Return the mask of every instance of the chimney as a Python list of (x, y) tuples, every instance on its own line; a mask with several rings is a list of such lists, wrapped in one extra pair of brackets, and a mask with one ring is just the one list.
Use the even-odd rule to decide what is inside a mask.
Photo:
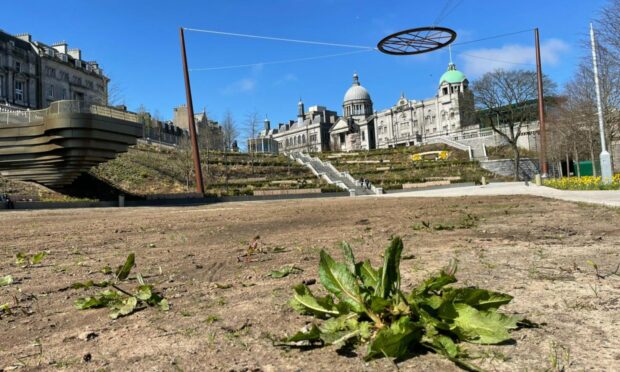
[(265, 133), (268, 133), (270, 129), (270, 122), (267, 117), (266, 119), (265, 117), (264, 122), (264, 127)]
[(82, 60), (81, 55), (81, 50), (76, 48), (74, 49), (69, 49), (67, 54), (68, 54), (75, 59), (80, 60)]
[(68, 52), (68, 45), (65, 41), (61, 41), (63, 42), (60, 42), (52, 44), (52, 48), (53, 48), (60, 53), (65, 54), (69, 53)]
[(30, 43), (32, 42), (32, 38), (31, 34), (27, 33), (21, 33), (23, 34), (18, 34), (14, 36), (19, 39)]

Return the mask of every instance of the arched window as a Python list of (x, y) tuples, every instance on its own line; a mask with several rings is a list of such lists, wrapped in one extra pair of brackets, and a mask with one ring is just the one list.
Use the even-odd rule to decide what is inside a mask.
[(305, 144), (306, 143), (306, 139), (305, 135), (306, 134), (302, 135), (302, 143)]

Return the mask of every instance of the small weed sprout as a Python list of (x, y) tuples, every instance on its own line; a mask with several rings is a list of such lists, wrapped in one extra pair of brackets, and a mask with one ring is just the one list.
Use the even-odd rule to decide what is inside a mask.
[(117, 269), (111, 280), (98, 282), (88, 281), (84, 283), (75, 283), (70, 287), (74, 289), (82, 288), (87, 289), (92, 287), (113, 288), (104, 290), (94, 296), (79, 298), (75, 301), (75, 307), (79, 310), (108, 307), (111, 311), (109, 316), (113, 319), (128, 315), (140, 309), (150, 306), (156, 306), (163, 311), (169, 311), (169, 306), (167, 300), (163, 298), (161, 294), (155, 292), (153, 286), (145, 283), (142, 275), (138, 273), (136, 277), (139, 284), (136, 290), (133, 294), (121, 288), (120, 284), (128, 279), (130, 273), (135, 264), (135, 254), (131, 252), (128, 256), (124, 264)]

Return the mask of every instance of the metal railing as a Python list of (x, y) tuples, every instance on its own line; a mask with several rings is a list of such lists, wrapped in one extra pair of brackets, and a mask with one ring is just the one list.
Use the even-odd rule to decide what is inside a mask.
[(111, 107), (94, 104), (83, 101), (65, 100), (52, 102), (48, 108), (39, 110), (22, 110), (16, 109), (12, 111), (0, 111), (0, 125), (25, 125), (38, 123), (42, 122), (45, 117), (49, 115), (72, 113), (85, 113), (107, 117), (138, 123), (139, 119), (137, 114), (116, 109)]

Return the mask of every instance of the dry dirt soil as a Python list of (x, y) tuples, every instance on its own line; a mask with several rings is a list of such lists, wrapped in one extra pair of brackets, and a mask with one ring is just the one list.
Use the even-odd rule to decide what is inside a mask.
[[(452, 363), (428, 352), (395, 362), (386, 359), (364, 362), (364, 349), (339, 351), (332, 347), (308, 350), (286, 349), (273, 346), (271, 339), (294, 333), (312, 319), (294, 313), (287, 305), (293, 285), (307, 279), (318, 279), (318, 256), (321, 248), (340, 258), (338, 242), (346, 240), (352, 244), (358, 259), (369, 258), (376, 267), (391, 235), (403, 236), (406, 254), (416, 256), (402, 262), (403, 288), (407, 290), (455, 257), (459, 260), (458, 285), (477, 286), (508, 293), (516, 297), (505, 312), (523, 314), (541, 327), (515, 331), (513, 344), (494, 346), (464, 345), (475, 359), (469, 361), (483, 368), (501, 371), (620, 370), (620, 275), (598, 278), (588, 260), (597, 264), (602, 275), (615, 270), (620, 261), (620, 210), (531, 197), (479, 197), (426, 199), (368, 197), (221, 204), (193, 207), (18, 211), (0, 212), (0, 276), (11, 274), (15, 283), (0, 288), (0, 304), (9, 303), (12, 315), (0, 314), (0, 370), (50, 370), (169, 371), (192, 370), (254, 371), (372, 371), (407, 370), (445, 371), (458, 370)], [(152, 307), (115, 320), (109, 318), (107, 309), (77, 310), (73, 305), (76, 298), (95, 293), (97, 289), (67, 289), (72, 283), (106, 279), (100, 268), (120, 265), (130, 251), (136, 253), (137, 271), (166, 296), (172, 306), (167, 313)], [(467, 214), (479, 217), (476, 227), (451, 230), (418, 230), (411, 228), (426, 220), (433, 224), (457, 224)], [(14, 264), (17, 252), (31, 253), (50, 251), (41, 264), (24, 268)], [(238, 262), (254, 235), (260, 235), (260, 247), (268, 253), (255, 255), (252, 262)], [(292, 264), (305, 271), (279, 279), (268, 277), (269, 271)], [(136, 279), (122, 285), (132, 291)], [(318, 282), (310, 288), (320, 293)]]

